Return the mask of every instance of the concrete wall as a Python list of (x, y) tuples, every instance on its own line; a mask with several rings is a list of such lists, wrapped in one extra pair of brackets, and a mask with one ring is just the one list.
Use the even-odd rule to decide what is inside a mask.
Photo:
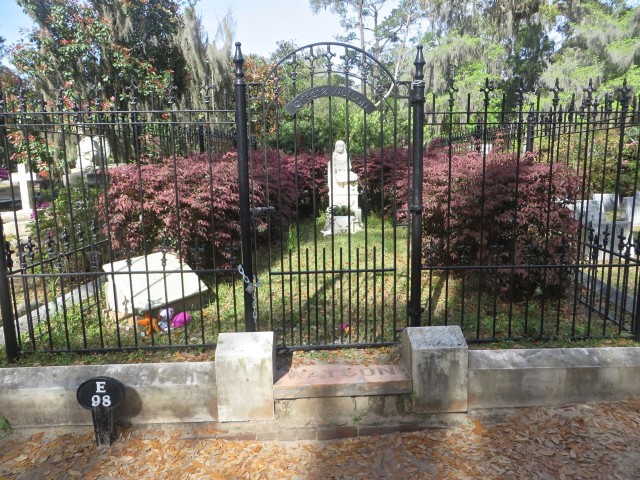
[[(127, 388), (125, 402), (115, 412), (116, 423), (122, 424), (173, 423), (218, 421), (215, 362), (88, 366), (17, 368), (0, 369), (0, 413), (15, 427), (36, 427), (60, 425), (91, 425), (91, 413), (78, 405), (75, 391), (83, 381), (96, 376), (108, 376), (120, 380)], [(624, 348), (513, 350), (468, 350), (468, 408), (519, 407), (640, 398), (640, 347)], [(302, 424), (339, 424), (352, 423), (358, 419), (379, 423), (385, 418), (409, 419), (411, 399), (409, 395), (288, 400), (276, 401), (275, 410), (278, 417), (289, 417)]]
[(215, 370), (213, 362), (195, 362), (191, 363), (103, 365), (87, 366), (5, 368), (0, 370), (0, 415), (4, 416), (13, 427), (31, 427), (65, 425), (92, 425), (91, 411), (81, 408), (76, 399), (77, 388), (84, 381), (95, 376), (109, 376), (121, 381), (126, 387), (125, 401), (114, 412), (116, 422), (121, 425), (130, 424), (193, 422), (216, 421), (217, 415)]
[(490, 350), (469, 350), (469, 373), (468, 396), (469, 408), (545, 406), (584, 402), (621, 400), (640, 397), (640, 347), (623, 348), (581, 348)]

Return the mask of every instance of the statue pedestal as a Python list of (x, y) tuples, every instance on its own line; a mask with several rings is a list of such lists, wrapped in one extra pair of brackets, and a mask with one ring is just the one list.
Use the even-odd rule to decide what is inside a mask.
[(346, 233), (355, 233), (360, 231), (360, 222), (358, 219), (357, 215), (333, 215), (328, 214), (331, 220), (330, 224), (328, 220), (325, 229), (321, 233), (325, 236)]

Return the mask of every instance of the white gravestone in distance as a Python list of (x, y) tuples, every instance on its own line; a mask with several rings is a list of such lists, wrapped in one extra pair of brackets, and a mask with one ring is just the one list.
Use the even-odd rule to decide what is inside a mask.
[(613, 211), (616, 203), (616, 195), (613, 193), (598, 193), (592, 195), (593, 200), (599, 201), (602, 209), (603, 213), (609, 211)]
[[(344, 141), (338, 140), (335, 144), (335, 148), (328, 166), (329, 206), (326, 211), (327, 217), (325, 228), (321, 233), (326, 236), (336, 233), (342, 233), (348, 231), (354, 233), (360, 230), (361, 211), (358, 205), (358, 176), (352, 171), (349, 158)], [(335, 207), (346, 207), (351, 211), (351, 215), (348, 219), (346, 225), (342, 225), (336, 224), (335, 217), (332, 213)]]
[[(208, 293), (208, 289), (186, 263), (181, 263), (176, 255), (170, 253), (166, 253), (166, 266), (162, 266), (162, 252), (157, 252), (152, 254), (133, 258), (129, 267), (126, 260), (104, 264), (101, 269), (109, 274), (105, 288), (108, 310), (117, 313), (120, 318), (126, 318), (133, 315), (167, 306), (171, 306), (178, 311), (200, 307), (199, 295)], [(147, 271), (158, 272), (146, 274)]]
[(105, 168), (110, 152), (110, 148), (108, 143), (104, 137), (100, 136), (85, 136), (78, 142), (78, 152), (74, 168), (69, 170), (69, 183), (72, 185), (80, 183), (82, 179), (95, 174), (96, 168)]
[(96, 166), (100, 167), (104, 167), (109, 156), (110, 150), (108, 143), (104, 137), (98, 136), (91, 137), (85, 136), (80, 141), (78, 147), (78, 157), (77, 157), (75, 170), (89, 171), (94, 170)]
[(627, 220), (632, 221), (634, 227), (640, 225), (640, 193), (636, 193), (635, 197), (624, 197), (622, 201), (622, 207), (625, 211)]
[(12, 174), (11, 179), (14, 184), (18, 183), (20, 191), (21, 205), (21, 212), (25, 214), (31, 215), (31, 214), (35, 208), (34, 203), (34, 183), (39, 180), (36, 174), (30, 171), (29, 167), (24, 163), (19, 163), (17, 166), (17, 173)]
[(585, 227), (591, 222), (595, 229), (603, 217), (604, 219), (604, 214), (602, 210), (600, 201), (596, 200), (577, 200), (574, 211), (576, 218), (580, 220)]

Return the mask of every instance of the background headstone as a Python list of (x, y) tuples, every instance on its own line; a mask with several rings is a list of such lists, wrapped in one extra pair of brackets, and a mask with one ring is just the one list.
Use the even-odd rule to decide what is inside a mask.
[(34, 200), (34, 183), (38, 181), (37, 174), (32, 173), (27, 165), (23, 163), (19, 163), (17, 166), (17, 173), (13, 174), (11, 180), (19, 185), (21, 202), (21, 210), (30, 214), (35, 209)]
[(626, 219), (633, 222), (633, 226), (640, 226), (640, 193), (636, 193), (635, 197), (624, 197), (622, 201), (622, 207), (626, 215)]

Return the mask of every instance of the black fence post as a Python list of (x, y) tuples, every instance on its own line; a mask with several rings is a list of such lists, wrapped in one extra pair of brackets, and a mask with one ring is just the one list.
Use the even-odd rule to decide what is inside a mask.
[(411, 320), (410, 324), (414, 327), (420, 326), (422, 310), (421, 305), (422, 250), (422, 220), (423, 202), (422, 197), (424, 139), (424, 113), (425, 93), (424, 70), (425, 62), (422, 50), (423, 46), (419, 46), (414, 63), (416, 70), (412, 87), (411, 101), (413, 113), (413, 132), (412, 153), (413, 157), (412, 190), (410, 209), (412, 219), (411, 234), (411, 295), (409, 307), (409, 313)]
[[(631, 89), (627, 84), (627, 80), (625, 79), (622, 87), (618, 89), (621, 112), (619, 126), (619, 137), (617, 161), (616, 184), (618, 188), (621, 175), (621, 168), (623, 160), (623, 153), (625, 141), (625, 133), (627, 117), (631, 100)], [(636, 341), (640, 341), (640, 284), (637, 284), (635, 292), (635, 311), (633, 316), (632, 331)], [(631, 226), (629, 241), (632, 242), (633, 238), (633, 230)], [(638, 242), (636, 242), (636, 250), (638, 247)]]
[(15, 362), (19, 357), (19, 353), (14, 319), (9, 284), (7, 273), (7, 252), (3, 226), (0, 220), (0, 312), (2, 316), (2, 320), (7, 358), (9, 362)]
[[(204, 124), (200, 123), (198, 127), (198, 132), (199, 152), (201, 153), (205, 153), (205, 131)], [(203, 117), (202, 122), (206, 121)]]
[(527, 127), (526, 131), (525, 152), (533, 152), (535, 119), (534, 110), (534, 105), (535, 104), (531, 103), (529, 112), (527, 116)]
[[(245, 275), (249, 282), (253, 282), (253, 267), (251, 247), (251, 225), (249, 172), (247, 122), (246, 82), (244, 78), (243, 66), (244, 60), (241, 50), (241, 44), (237, 41), (234, 62), (236, 67), (235, 74), (235, 111), (236, 137), (238, 157), (238, 173), (239, 191), (242, 267)], [(244, 305), (245, 327), (247, 332), (256, 331), (255, 319), (253, 317), (254, 310), (253, 306), (255, 291), (250, 287), (251, 292), (244, 288)]]

